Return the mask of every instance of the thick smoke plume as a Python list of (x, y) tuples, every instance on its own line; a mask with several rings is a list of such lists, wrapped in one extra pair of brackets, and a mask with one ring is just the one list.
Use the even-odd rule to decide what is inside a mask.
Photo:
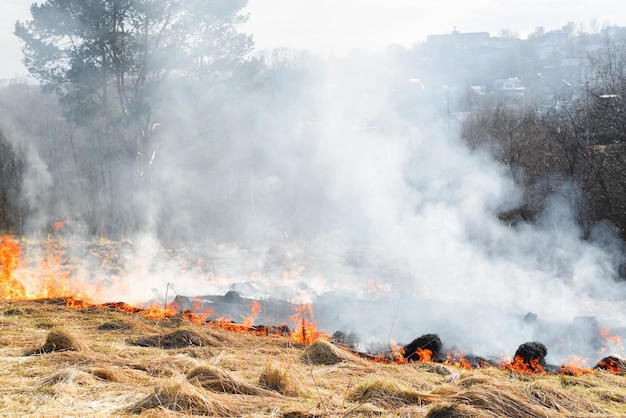
[[(543, 339), (550, 349), (549, 362), (571, 354), (597, 355), (597, 347), (582, 335), (596, 325), (626, 330), (624, 285), (616, 283), (619, 245), (609, 226), (599, 225), (585, 241), (574, 220), (568, 197), (576, 184), (567, 185), (553, 197), (537, 224), (508, 225), (497, 214), (516, 207), (522, 197), (507, 172), (485, 152), (472, 151), (461, 141), (455, 119), (445, 112), (446, 91), (439, 86), (420, 86), (430, 99), (399, 108), (392, 98), (403, 88), (409, 89), (409, 74), (393, 73), (393, 60), (358, 55), (321, 63), (310, 57), (291, 67), (275, 62), (263, 73), (236, 83), (267, 86), (242, 94), (240, 85), (223, 83), (234, 100), (213, 103), (211, 90), (204, 96), (175, 83), (163, 96), (180, 111), (161, 114), (158, 121), (160, 142), (152, 168), (153, 193), (145, 203), (153, 229), (134, 239), (135, 247), (125, 253), (127, 270), (101, 297), (131, 302), (163, 297), (166, 287), (184, 295), (219, 294), (233, 288), (246, 296), (286, 298), (295, 302), (314, 300), (319, 325), (328, 331), (343, 330), (356, 332), (366, 341), (409, 340), (428, 332), (440, 333), (444, 342), (481, 355), (511, 354), (511, 350), (528, 339)], [(30, 199), (49, 181), (32, 157), (32, 171), (40, 180), (24, 183)], [(171, 254), (178, 244), (180, 251), (192, 251), (203, 266), (181, 266)], [(571, 338), (561, 344), (563, 328)], [(162, 239), (168, 241), (169, 253), (163, 250)], [(399, 79), (408, 81), (406, 86), (393, 83)]]
[[(359, 333), (366, 341), (396, 340), (407, 341), (424, 332), (440, 332), (444, 341), (480, 354), (507, 354), (521, 342), (531, 339), (545, 339), (554, 361), (571, 354), (596, 355), (597, 348), (584, 335), (589, 323), (613, 328), (626, 327), (622, 306), (626, 296), (623, 285), (617, 283), (620, 243), (607, 225), (599, 225), (588, 240), (583, 240), (574, 218), (569, 197), (577, 186), (569, 183), (553, 196), (537, 224), (509, 225), (498, 218), (499, 213), (517, 207), (522, 196), (507, 171), (484, 152), (471, 151), (462, 143), (455, 119), (441, 110), (446, 91), (422, 85), (433, 100), (401, 108), (391, 100), (398, 87), (392, 81), (405, 74), (389, 74), (395, 64), (380, 57), (358, 56), (317, 65), (305, 83), (297, 69), (282, 75), (281, 82), (291, 84), (277, 93), (284, 102), (267, 100), (263, 94), (247, 105), (257, 113), (251, 141), (233, 145), (220, 159), (220, 174), (192, 165), (204, 177), (195, 179), (176, 169), (190, 164), (161, 154), (169, 177), (162, 179), (208, 197), (203, 207), (210, 207), (213, 190), (225, 190), (233, 172), (253, 178), (243, 198), (226, 207), (236, 216), (221, 226), (235, 237), (230, 260), (226, 255), (214, 261), (215, 273), (244, 295), (315, 301), (320, 324), (331, 332), (338, 329)], [(182, 217), (169, 213), (175, 225), (185, 225), (190, 219)], [(177, 289), (187, 294), (199, 293), (193, 286)], [(183, 115), (178, 115), (186, 123), (198, 126)], [(246, 135), (238, 129), (232, 135)], [(251, 205), (242, 211), (241, 204)]]

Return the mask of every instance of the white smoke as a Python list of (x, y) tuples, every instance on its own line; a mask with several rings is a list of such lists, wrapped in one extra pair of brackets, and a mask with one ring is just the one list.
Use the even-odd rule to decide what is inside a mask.
[[(397, 340), (406, 342), (426, 332), (440, 332), (445, 343), (458, 345), (482, 355), (511, 354), (519, 344), (534, 338), (547, 339), (546, 344), (559, 342), (560, 336), (552, 327), (567, 329), (575, 318), (593, 316), (604, 326), (625, 327), (626, 319), (623, 308), (626, 298), (624, 286), (615, 282), (618, 276), (617, 237), (607, 228), (597, 232), (601, 239), (582, 241), (565, 189), (553, 197), (537, 225), (523, 224), (513, 227), (497, 219), (498, 212), (513, 208), (519, 203), (520, 193), (504, 168), (486, 154), (469, 150), (462, 142), (453, 121), (415, 114), (415, 119), (429, 121), (418, 125), (396, 117), (384, 98), (385, 85), (376, 83), (379, 72), (351, 76), (333, 71), (318, 95), (311, 98), (324, 111), (315, 133), (307, 136), (307, 149), (311, 149), (310, 161), (319, 174), (297, 180), (281, 178), (281, 182), (324, 191), (321, 199), (305, 201), (318, 210), (312, 228), (320, 228), (316, 240), (299, 241), (296, 235), (287, 245), (303, 249), (307, 273), (302, 278), (312, 293), (316, 289), (326, 292), (319, 299), (326, 312), (318, 312), (328, 326), (356, 332), (369, 339), (384, 339), (390, 334)], [(556, 362), (568, 354), (598, 354), (579, 341), (554, 345), (548, 359)], [(353, 304), (345, 301), (356, 296), (354, 289), (364, 289), (367, 279), (382, 280), (389, 294), (379, 297), (362, 291), (363, 303)], [(350, 252), (362, 251), (369, 268), (347, 267)], [(526, 324), (522, 320), (529, 311), (538, 315), (540, 325)], [(323, 303), (324, 296), (336, 303)], [(374, 118), (374, 130), (368, 123)]]
[[(202, 216), (220, 218), (219, 229), (240, 237), (225, 244), (208, 235), (205, 242), (181, 242), (182, 250), (193, 251), (199, 265), (187, 265), (163, 249), (154, 230), (134, 239), (136, 246), (123, 257), (124, 271), (101, 296), (131, 303), (163, 296), (169, 288), (182, 295), (218, 294), (234, 288), (246, 296), (286, 298), (296, 302), (312, 300), (319, 306), (318, 321), (328, 331), (341, 330), (356, 332), (366, 341), (384, 341), (390, 336), (403, 343), (425, 333), (438, 332), (447, 346), (455, 345), (479, 355), (512, 354), (518, 345), (530, 339), (542, 339), (550, 351), (548, 359), (555, 362), (569, 354), (597, 354), (584, 339), (561, 344), (559, 330), (567, 328), (577, 318), (594, 316), (602, 327), (626, 328), (625, 285), (616, 283), (619, 251), (616, 235), (605, 225), (599, 225), (587, 241), (582, 240), (565, 189), (553, 197), (537, 225), (523, 223), (513, 227), (498, 219), (498, 213), (516, 207), (521, 195), (507, 171), (486, 153), (472, 151), (463, 144), (451, 115), (438, 115), (442, 103), (418, 107), (400, 117), (389, 102), (387, 79), (406, 76), (393, 74), (393, 64), (379, 58), (357, 58), (347, 70), (331, 60), (305, 96), (292, 100), (279, 116), (265, 102), (246, 104), (258, 112), (259, 136), (254, 144), (234, 141), (245, 133), (235, 116), (223, 110), (219, 116), (232, 117), (234, 127), (221, 136), (230, 145), (199, 143), (201, 125), (213, 129), (209, 113), (182, 111), (162, 121), (165, 140), (155, 160), (154, 182), (162, 193), (151, 201), (157, 207), (168, 200), (171, 208), (160, 214), (175, 228), (193, 231), (203, 223)], [(32, 158), (25, 197), (30, 198), (44, 192), (51, 182), (46, 170)], [(249, 189), (231, 193), (232, 185), (244, 178), (252, 178)], [(522, 321), (528, 311), (538, 315), (537, 324)], [(251, 145), (264, 149), (263, 158), (255, 161)], [(185, 135), (190, 137), (191, 151), (185, 150)]]

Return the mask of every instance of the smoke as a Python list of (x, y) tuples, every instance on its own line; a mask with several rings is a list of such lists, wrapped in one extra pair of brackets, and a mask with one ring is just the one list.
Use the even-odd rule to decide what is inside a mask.
[[(598, 357), (598, 344), (592, 336), (599, 326), (625, 327), (622, 305), (626, 295), (622, 284), (617, 283), (620, 245), (617, 236), (608, 225), (599, 225), (585, 241), (577, 224), (573, 196), (578, 195), (576, 184), (566, 184), (551, 197), (537, 224), (508, 225), (497, 215), (518, 205), (522, 197), (508, 171), (485, 152), (471, 151), (461, 140), (457, 125), (435, 100), (399, 109), (390, 96), (400, 75), (385, 57), (357, 54), (342, 60), (305, 63), (315, 71), (307, 74), (302, 67), (280, 68), (280, 73), (265, 74), (272, 96), (261, 91), (240, 101), (236, 110), (219, 110), (219, 118), (230, 120), (204, 156), (168, 150), (161, 157), (165, 175), (158, 180), (173, 190), (196, 196), (189, 208), (182, 196), (171, 195), (169, 200), (178, 202), (177, 212), (169, 211), (167, 219), (178, 230), (210, 223), (206, 252), (210, 258), (213, 290), (235, 289), (247, 296), (285, 298), (295, 302), (314, 300), (319, 325), (331, 332), (338, 329), (358, 333), (364, 341), (408, 341), (427, 332), (439, 332), (446, 344), (484, 355), (510, 355), (520, 343), (533, 339), (543, 340), (551, 351), (547, 360), (559, 361), (572, 353)], [(197, 112), (176, 115), (180, 123), (196, 128), (207, 116)], [(182, 294), (200, 294), (192, 279), (175, 287)], [(254, 115), (252, 125), (242, 130), (241, 109)], [(216, 236), (228, 237), (228, 250), (217, 246)], [(446, 93), (430, 91), (430, 98)], [(206, 217), (199, 216), (195, 209), (203, 210)]]
[[(34, 88), (25, 86), (21, 93), (21, 97), (17, 98), (21, 85), (9, 85), (4, 87), (0, 99), (0, 138), (11, 145), (12, 155), (2, 155), (3, 164), (12, 159), (13, 165), (4, 168), (3, 179), (3, 189), (13, 181), (17, 181), (19, 190), (19, 202), (16, 206), (25, 208), (20, 218), (24, 230), (30, 233), (44, 229), (51, 221), (56, 220), (53, 205), (54, 198), (50, 193), (53, 179), (48, 169), (47, 164), (33, 138), (52, 134), (44, 128), (49, 122), (51, 115), (46, 109), (51, 105), (52, 101), (43, 99), (35, 94)], [(42, 129), (38, 132), (36, 127), (30, 124), (29, 115), (35, 112), (39, 115)]]
[[(314, 58), (287, 59), (250, 78), (236, 74), (209, 91), (196, 91), (180, 82), (172, 83), (162, 97), (167, 106), (155, 112), (159, 141), (150, 170), (151, 193), (144, 203), (154, 229), (132, 239), (135, 247), (121, 252), (124, 270), (100, 296), (132, 302), (164, 297), (166, 289), (185, 295), (217, 294), (233, 288), (245, 295), (315, 302), (318, 324), (330, 332), (339, 329), (358, 333), (365, 341), (384, 341), (389, 337), (406, 342), (424, 333), (438, 332), (446, 344), (482, 355), (511, 354), (521, 342), (542, 338), (550, 350), (548, 361), (575, 354), (597, 355), (597, 345), (584, 338), (572, 339), (596, 323), (579, 318), (595, 317), (598, 326), (626, 327), (624, 285), (616, 283), (620, 245), (610, 226), (598, 224), (587, 241), (582, 239), (570, 197), (577, 185), (567, 185), (551, 198), (538, 223), (512, 226), (498, 219), (498, 213), (517, 207), (522, 196), (508, 172), (485, 152), (472, 151), (461, 141), (456, 122), (445, 111), (446, 91), (426, 86), (428, 95), (407, 105), (393, 101), (399, 80), (410, 80), (388, 57), (358, 54), (322, 63)], [(52, 183), (36, 152), (31, 152), (24, 196), (33, 208)]]

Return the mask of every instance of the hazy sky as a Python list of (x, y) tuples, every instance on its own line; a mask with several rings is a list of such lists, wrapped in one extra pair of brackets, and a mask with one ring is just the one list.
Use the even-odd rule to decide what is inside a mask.
[[(600, 26), (606, 24), (626, 26), (626, 3), (622, 0), (509, 0), (505, 2), (494, 0), (477, 0), (470, 2), (466, 0), (249, 0), (250, 21), (245, 25), (245, 31), (254, 35), (257, 47), (261, 49), (281, 46), (306, 49), (327, 53), (342, 53), (352, 48), (370, 48), (377, 49), (393, 43), (409, 46), (416, 41), (424, 40), (428, 34), (451, 32), (455, 28), (461, 32), (486, 31), (495, 34), (505, 28), (524, 36), (540, 25), (547, 30), (560, 28), (570, 21), (590, 27), (590, 23), (594, 18)], [(29, 18), (29, 7), (33, 0), (1, 0), (0, 13), (0, 78), (11, 78), (25, 73), (21, 60), (20, 44), (13, 34), (15, 20)]]

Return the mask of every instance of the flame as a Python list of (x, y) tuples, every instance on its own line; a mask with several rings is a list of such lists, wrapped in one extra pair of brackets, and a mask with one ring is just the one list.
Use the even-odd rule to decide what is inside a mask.
[(499, 368), (505, 370), (509, 370), (517, 372), (523, 374), (546, 374), (540, 362), (540, 358), (531, 359), (529, 363), (525, 362), (521, 356), (516, 356), (511, 362), (503, 361), (500, 363)]
[(14, 273), (21, 263), (20, 254), (21, 256), (21, 249), (18, 243), (13, 239), (4, 234), (0, 246), (0, 297), (5, 300), (14, 299), (24, 299), (26, 296), (26, 291), (23, 285), (14, 277)]
[(320, 338), (328, 338), (328, 335), (317, 331), (317, 326), (314, 320), (312, 305), (309, 303), (307, 304), (303, 304), (295, 308), (295, 313), (290, 318), (296, 325), (294, 329), (290, 334), (290, 338), (292, 342), (307, 344), (309, 344)]
[(561, 373), (563, 374), (575, 376), (581, 376), (587, 374), (593, 373), (593, 369), (591, 369), (588, 363), (588, 359), (584, 357), (580, 356), (573, 355), (568, 357), (564, 365), (561, 366)]
[(251, 311), (250, 315), (244, 318), (243, 321), (243, 325), (248, 327), (252, 327), (255, 319), (256, 319), (261, 311), (261, 307), (260, 303), (256, 300), (253, 300), (248, 306), (250, 307)]
[(86, 301), (91, 301), (94, 294), (99, 290), (97, 286), (90, 285), (81, 280), (74, 280), (71, 276), (71, 270), (67, 265), (64, 248), (58, 243), (52, 242), (43, 242), (44, 256), (37, 266), (31, 271), (26, 271), (26, 264), (22, 258), (22, 251), (20, 245), (11, 237), (4, 235), (0, 244), (0, 298), (7, 300), (14, 299), (27, 300), (38, 299), (67, 298), (82, 299)]
[(58, 231), (65, 226), (67, 222), (65, 221), (57, 221), (52, 224), (54, 231)]
[(368, 279), (367, 282), (367, 290), (369, 293), (378, 294), (389, 295), (390, 293), (388, 286), (381, 280)]
[[(223, 317), (218, 318), (214, 321), (210, 321), (210, 325), (216, 328), (237, 332), (254, 333), (260, 335), (267, 335), (269, 331), (265, 328), (262, 327), (257, 330), (253, 325), (254, 321), (261, 311), (261, 306), (259, 302), (254, 299), (248, 306), (250, 307), (251, 311), (250, 315), (244, 318), (242, 323), (236, 323), (229, 318)], [(212, 310), (208, 310), (207, 313), (212, 314)]]
[(602, 368), (608, 370), (614, 374), (619, 375), (622, 373), (622, 369), (619, 364), (617, 359), (614, 357), (608, 357), (603, 359), (598, 362), (597, 367)]
[[(622, 336), (618, 335), (613, 335), (609, 328), (604, 328), (602, 327), (598, 329), (601, 336), (605, 342), (612, 346), (614, 352), (623, 355), (625, 350), (622, 344)], [(608, 351), (608, 347), (603, 346), (601, 349), (602, 352)]]
[(419, 362), (431, 362), (433, 353), (431, 349), (425, 349), (417, 348), (416, 353), (419, 357)]
[(447, 352), (446, 357), (447, 357), (445, 362), (444, 360), (444, 364), (468, 370), (474, 369), (473, 368), (472, 364), (468, 361), (466, 357), (457, 350), (456, 349), (453, 353)]
[[(19, 243), (13, 238), (5, 234), (0, 241), (0, 300), (63, 299), (66, 307), (73, 309), (85, 309), (95, 307), (112, 309), (156, 319), (171, 317), (179, 314), (188, 321), (200, 325), (206, 324), (209, 316), (213, 314), (213, 310), (204, 308), (203, 300), (192, 297), (193, 309), (180, 311), (180, 306), (174, 302), (167, 304), (150, 303), (143, 307), (134, 307), (123, 302), (95, 304), (93, 295), (98, 294), (99, 287), (74, 277), (63, 247), (60, 243), (53, 241), (42, 242), (44, 257), (34, 268), (28, 269)], [(311, 304), (302, 304), (295, 308), (295, 312), (290, 318), (296, 325), (292, 332), (285, 324), (277, 327), (252, 326), (261, 311), (261, 304), (254, 299), (249, 305), (251, 314), (246, 316), (240, 325), (226, 318), (220, 318), (210, 323), (211, 326), (231, 331), (253, 333), (260, 335), (269, 335), (270, 331), (282, 335), (289, 333), (291, 341), (300, 343), (309, 344), (320, 338), (329, 338), (327, 334), (318, 331)], [(533, 359), (528, 363), (517, 355), (513, 360), (499, 363), (500, 368), (526, 374), (546, 374), (538, 359)], [(584, 357), (569, 357), (565, 365), (561, 366), (561, 373), (577, 376), (593, 372)], [(407, 363), (403, 347), (391, 340), (391, 355), (386, 357), (378, 356), (372, 360), (388, 363), (393, 362), (399, 364)], [(463, 355), (456, 351), (447, 355), (447, 360), (443, 363), (466, 369), (473, 369), (472, 363)], [(621, 335), (612, 335), (608, 328), (600, 328), (600, 334), (605, 341), (613, 346), (615, 350), (623, 352)], [(598, 362), (599, 366), (619, 375), (622, 371), (621, 367), (612, 358)], [(431, 362), (433, 354), (430, 349), (417, 349), (416, 353), (420, 362)], [(370, 282), (370, 290), (381, 291), (380, 283)], [(65, 222), (59, 222), (59, 227)]]
[(405, 352), (404, 347), (397, 344), (395, 340), (391, 339), (390, 338), (391, 348), (391, 352), (392, 360), (397, 364), (403, 364), (408, 363), (408, 359), (405, 358)]

